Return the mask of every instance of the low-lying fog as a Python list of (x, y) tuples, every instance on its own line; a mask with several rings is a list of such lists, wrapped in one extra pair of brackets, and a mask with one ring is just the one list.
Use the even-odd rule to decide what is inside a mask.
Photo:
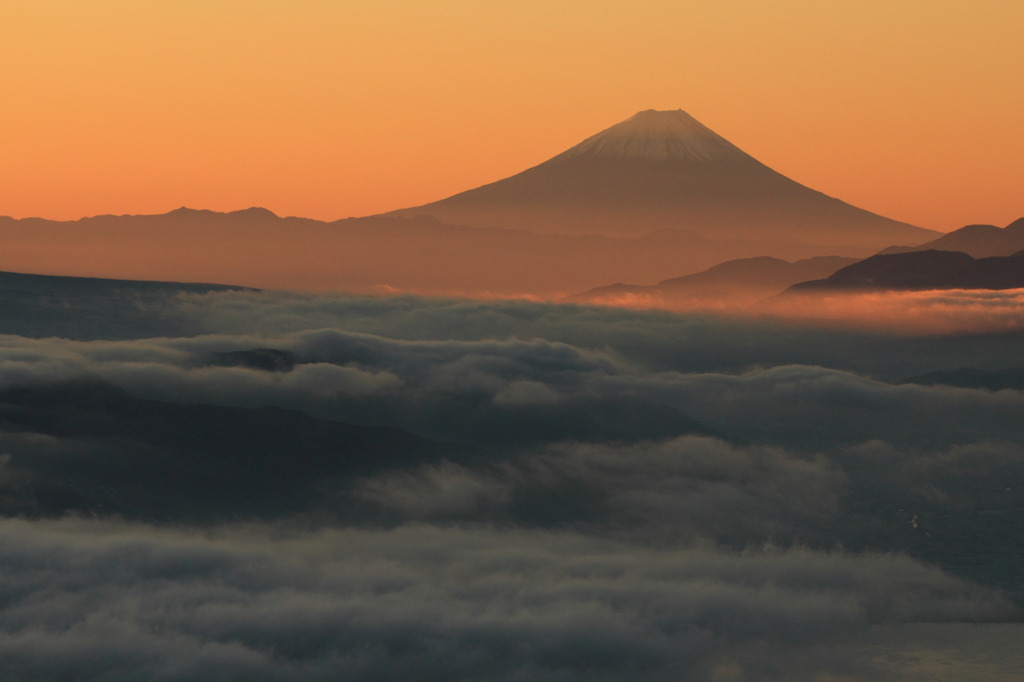
[(740, 315), (500, 301), (333, 296), (229, 291), (137, 299), (135, 306), (109, 307), (100, 299), (7, 312), (0, 343), (0, 656), (11, 679), (492, 680), (1017, 679), (1020, 675), (1024, 495), (1024, 391), (900, 383), (905, 378), (969, 367), (997, 374), (1019, 371), (1024, 340), (1020, 291), (878, 294)]

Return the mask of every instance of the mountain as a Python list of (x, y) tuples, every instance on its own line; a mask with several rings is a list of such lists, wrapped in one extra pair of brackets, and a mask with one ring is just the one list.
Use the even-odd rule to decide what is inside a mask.
[(145, 281), (40, 275), (6, 272), (0, 272), (0, 333), (34, 337), (58, 336), (80, 340), (137, 338), (141, 336), (166, 336), (180, 332), (175, 320), (166, 314), (167, 304), (175, 302), (179, 295), (244, 290), (240, 287), (215, 284)]
[(659, 307), (690, 306), (725, 304), (742, 304), (776, 294), (796, 283), (826, 277), (846, 266), (855, 263), (859, 259), (834, 256), (822, 256), (790, 262), (772, 257), (756, 257), (727, 261), (702, 272), (666, 280), (651, 286), (617, 284), (593, 289), (565, 298), (567, 302), (615, 305), (626, 305)]
[(545, 234), (601, 234), (611, 236), (639, 235), (660, 229), (685, 229), (710, 239), (788, 239), (816, 245), (836, 254), (836, 247), (881, 247), (894, 243), (922, 243), (941, 234), (873, 214), (806, 187), (765, 166), (682, 111), (647, 110), (601, 132), (549, 160), (516, 175), (427, 205), (391, 212), (388, 216), (431, 216), (448, 223), (488, 227), (524, 229)]
[[(260, 208), (226, 213), (183, 208), (159, 215), (96, 216), (73, 221), (0, 218), (0, 270), (136, 280), (221, 281), (251, 287), (314, 291), (339, 290), (360, 293), (409, 292), (426, 295), (559, 297), (619, 280), (649, 284), (684, 273), (696, 272), (726, 260), (765, 255), (791, 260), (820, 255), (819, 247), (781, 239), (745, 240), (714, 240), (681, 230), (661, 230), (643, 236), (614, 238), (594, 235), (541, 235), (526, 231), (449, 225), (427, 216), (416, 218), (386, 217), (352, 218), (331, 222), (279, 216)], [(55, 305), (68, 298), (68, 286), (38, 278), (17, 285), (35, 292), (18, 294), (21, 308), (31, 318), (34, 314), (30, 300)], [(92, 280), (71, 286), (84, 295), (100, 282)], [(874, 250), (853, 249), (841, 254), (868, 257)], [(63, 287), (61, 297), (47, 295), (48, 287)], [(0, 304), (0, 321), (6, 309)]]
[(966, 253), (934, 250), (877, 255), (841, 269), (827, 278), (795, 284), (785, 293), (809, 293), (823, 291), (864, 290), (990, 289), (994, 290), (1024, 288), (1024, 251), (1005, 257), (992, 257), (975, 259)]
[(325, 222), (297, 217), (280, 217), (261, 207), (225, 213), (182, 208), (158, 215), (102, 215), (71, 221), (0, 217), (0, 270), (67, 276), (195, 282), (221, 281), (249, 287), (363, 293), (556, 298), (616, 281), (648, 285), (685, 273), (695, 273), (728, 260), (765, 256), (792, 261), (826, 254), (863, 258), (892, 243), (919, 243), (939, 235), (863, 211), (809, 189), (768, 168), (682, 112), (647, 111), (598, 134), (549, 161), (513, 177), (427, 206), (386, 215)]
[(0, 292), (26, 292), (31, 291), (36, 294), (44, 294), (59, 298), (67, 296), (84, 296), (94, 293), (113, 296), (128, 292), (138, 295), (172, 295), (178, 293), (206, 293), (217, 291), (243, 290), (245, 287), (230, 285), (203, 283), (162, 281), (131, 280), (87, 277), (57, 276), (8, 272), (0, 272)]
[(997, 256), (1009, 256), (1024, 249), (1024, 218), (1020, 218), (1003, 228), (988, 224), (969, 225), (942, 236), (937, 239), (915, 247), (903, 246), (893, 246), (882, 250), (879, 254), (905, 253), (913, 251), (934, 250), (963, 252), (975, 258), (981, 258)]

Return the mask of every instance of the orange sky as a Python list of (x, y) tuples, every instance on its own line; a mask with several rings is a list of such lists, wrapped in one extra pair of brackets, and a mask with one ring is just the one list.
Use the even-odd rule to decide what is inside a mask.
[(947, 231), (973, 221), (1005, 224), (1024, 214), (1024, 62), (1024, 1), (909, 0), (830, 2), (796, 0), (667, 2), (488, 0), (93, 1), (0, 0), (0, 214), (65, 219), (103, 213), (160, 213), (182, 205), (226, 211), (260, 204), (280, 214), (330, 219), (374, 213), (426, 202), (515, 173), (644, 108), (682, 108), (748, 152), (791, 178), (870, 210), (926, 227)]

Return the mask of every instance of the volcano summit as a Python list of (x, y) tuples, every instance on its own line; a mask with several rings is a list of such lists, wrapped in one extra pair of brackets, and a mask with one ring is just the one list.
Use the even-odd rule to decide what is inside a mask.
[(938, 237), (939, 233), (885, 218), (810, 189), (770, 169), (684, 112), (647, 110), (605, 130), (545, 162), (516, 175), (424, 206), (396, 211), (388, 215), (411, 217), (427, 214), (445, 222), (472, 226), (523, 229), (545, 234), (598, 234), (610, 236), (634, 236), (664, 229), (688, 230), (710, 239), (780, 239), (833, 247), (883, 248), (894, 243), (917, 244)]

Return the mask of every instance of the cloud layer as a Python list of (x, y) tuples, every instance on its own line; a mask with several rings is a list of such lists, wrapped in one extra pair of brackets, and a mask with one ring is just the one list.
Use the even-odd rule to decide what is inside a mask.
[[(804, 364), (731, 372), (650, 371), (611, 349), (594, 350), (546, 340), (410, 341), (336, 330), (319, 330), (276, 337), (226, 336), (110, 342), (80, 342), (0, 337), (0, 387), (97, 376), (143, 398), (247, 407), (270, 405), (299, 409), (318, 417), (356, 423), (395, 426), (432, 438), (499, 445), (568, 439), (597, 441), (658, 439), (690, 433), (716, 433), (731, 438), (809, 448), (879, 439), (896, 444), (933, 447), (988, 438), (1019, 440), (1024, 432), (1024, 393), (890, 384), (846, 371)], [(211, 353), (266, 346), (290, 351), (299, 363), (289, 372), (272, 372), (242, 367), (210, 366), (205, 360)]]
[[(1024, 392), (893, 383), (904, 376), (968, 366), (997, 370), (1019, 366), (1019, 333), (929, 335), (857, 330), (764, 319), (525, 303), (234, 293), (183, 296), (147, 311), (144, 327), (113, 341), (0, 336), (0, 593), (0, 654), (12, 679), (386, 679), (546, 680), (605, 679), (927, 679), (940, 666), (978, 678), (1011, 679), (1019, 632), (1024, 478)], [(393, 438), (354, 443), (355, 433)], [(965, 668), (984, 650), (990, 662)], [(392, 428), (360, 431), (344, 424)]]
[(720, 679), (724, 671), (738, 671), (739, 679), (810, 679), (822, 673), (859, 667), (842, 646), (865, 637), (873, 623), (1004, 619), (1011, 611), (1000, 597), (903, 558), (869, 554), (861, 556), (766, 549), (733, 554), (708, 548), (648, 549), (571, 534), (407, 526), (391, 531), (330, 530), (306, 531), (252, 527), (221, 528), (203, 533), (106, 523), (65, 520), (60, 522), (0, 522), (0, 562), (5, 574), (0, 630), (0, 650), (9, 679), (243, 679), (391, 679), (544, 680), (625, 679)]

